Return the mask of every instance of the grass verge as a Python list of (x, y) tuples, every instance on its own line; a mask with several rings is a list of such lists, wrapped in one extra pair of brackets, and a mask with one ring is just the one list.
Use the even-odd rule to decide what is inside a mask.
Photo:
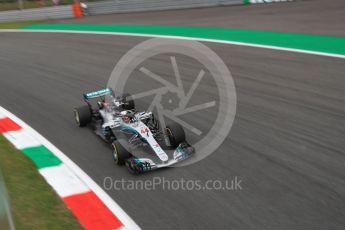
[(27, 157), (17, 150), (0, 134), (0, 167), (2, 171), (7, 188), (9, 196), (15, 224), (17, 230), (25, 229), (59, 229), (63, 230), (68, 229), (82, 229), (82, 228), (71, 212), (67, 208), (52, 188), (47, 184), (34, 165)]
[(4, 22), (0, 23), (0, 29), (18, 29), (35, 24), (44, 23), (44, 21), (40, 21), (34, 20), (36, 21), (22, 21), (8, 22)]

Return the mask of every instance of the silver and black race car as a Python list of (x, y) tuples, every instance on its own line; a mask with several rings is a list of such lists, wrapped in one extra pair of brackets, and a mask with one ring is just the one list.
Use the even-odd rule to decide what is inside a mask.
[[(184, 130), (180, 124), (176, 123), (169, 123), (163, 128), (152, 112), (135, 112), (135, 102), (130, 95), (126, 94), (116, 97), (110, 88), (84, 94), (84, 99), (87, 105), (74, 109), (75, 120), (78, 126), (86, 126), (91, 127), (93, 131), (105, 141), (111, 145), (113, 153), (113, 158), (116, 164), (121, 165), (125, 164), (129, 171), (133, 173), (141, 173), (164, 167), (170, 166), (186, 159), (190, 157), (195, 151), (193, 147), (187, 143)], [(91, 99), (97, 99), (96, 108), (91, 104)]]

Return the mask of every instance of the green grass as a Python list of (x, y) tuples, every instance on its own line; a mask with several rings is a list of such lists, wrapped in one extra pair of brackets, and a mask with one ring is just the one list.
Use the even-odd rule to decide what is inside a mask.
[(14, 220), (17, 230), (38, 229), (50, 229), (58, 230), (73, 229), (83, 229), (70, 211), (66, 207), (62, 201), (51, 187), (47, 184), (34, 165), (26, 156), (16, 149), (0, 134), (0, 167), (2, 171), (9, 195)]
[(219, 40), (233, 42), (238, 42), (255, 45), (273, 46), (281, 48), (296, 49), (306, 51), (320, 52), (335, 55), (345, 55), (345, 37), (294, 33), (267, 31), (242, 29), (228, 28), (193, 27), (187, 26), (148, 25), (102, 24), (36, 24), (22, 28), (28, 30), (57, 30), (107, 32), (128, 33), (135, 35), (140, 34), (162, 35), (169, 36), (175, 36), (206, 39)]
[(39, 21), (35, 20), (37, 21), (22, 21), (10, 22), (6, 22), (0, 23), (0, 29), (19, 29), (24, 27), (27, 26), (40, 23), (42, 23), (45, 21)]

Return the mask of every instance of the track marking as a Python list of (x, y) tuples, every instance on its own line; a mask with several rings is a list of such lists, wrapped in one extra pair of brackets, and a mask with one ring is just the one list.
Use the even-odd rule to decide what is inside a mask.
[[(0, 134), (2, 134), (17, 148), (32, 159), (36, 165), (40, 173), (54, 189), (72, 211), (85, 228), (90, 230), (99, 229), (132, 229), (136, 230), (140, 228), (125, 212), (111, 197), (78, 166), (69, 158), (44, 137), (19, 118), (14, 115), (7, 110), (0, 106)], [(43, 156), (38, 158), (28, 150), (38, 147), (42, 145), (62, 162), (56, 162), (53, 158), (43, 162), (39, 162)], [(79, 202), (90, 205), (91, 207), (83, 213)], [(61, 176), (66, 176), (69, 181), (65, 181)], [(100, 215), (102, 220), (93, 218)], [(64, 188), (64, 186), (75, 186), (72, 188)]]
[(189, 40), (193, 40), (207, 42), (233, 45), (250, 47), (261, 48), (275, 50), (291, 52), (322, 56), (345, 59), (345, 55), (337, 54), (322, 52), (312, 51), (300, 49), (286, 48), (277, 46), (261, 45), (256, 44), (252, 43), (239, 42), (229, 41), (214, 39), (208, 39), (193, 37), (174, 36), (166, 35), (144, 34), (129, 33), (115, 32), (110, 32), (88, 31), (82, 31), (60, 30), (40, 30), (32, 29), (28, 30), (14, 29), (2, 29), (0, 32), (18, 32), (31, 33), (29, 32), (38, 33), (58, 33), (81, 34), (85, 34), (108, 35), (126, 36), (143, 37), (154, 37), (174, 39)]

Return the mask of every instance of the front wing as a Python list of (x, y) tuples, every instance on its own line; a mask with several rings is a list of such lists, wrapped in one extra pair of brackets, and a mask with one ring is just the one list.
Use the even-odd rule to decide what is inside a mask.
[(187, 159), (193, 155), (191, 154), (195, 153), (195, 151), (194, 147), (193, 147), (188, 144), (184, 143), (185, 144), (180, 144), (175, 150), (173, 156), (173, 158), (168, 160), (167, 162), (158, 163), (154, 163), (151, 159), (147, 158), (136, 158), (134, 157), (129, 159), (126, 163), (126, 165), (131, 172), (136, 173), (141, 173), (151, 171), (160, 168), (171, 166), (177, 163)]

